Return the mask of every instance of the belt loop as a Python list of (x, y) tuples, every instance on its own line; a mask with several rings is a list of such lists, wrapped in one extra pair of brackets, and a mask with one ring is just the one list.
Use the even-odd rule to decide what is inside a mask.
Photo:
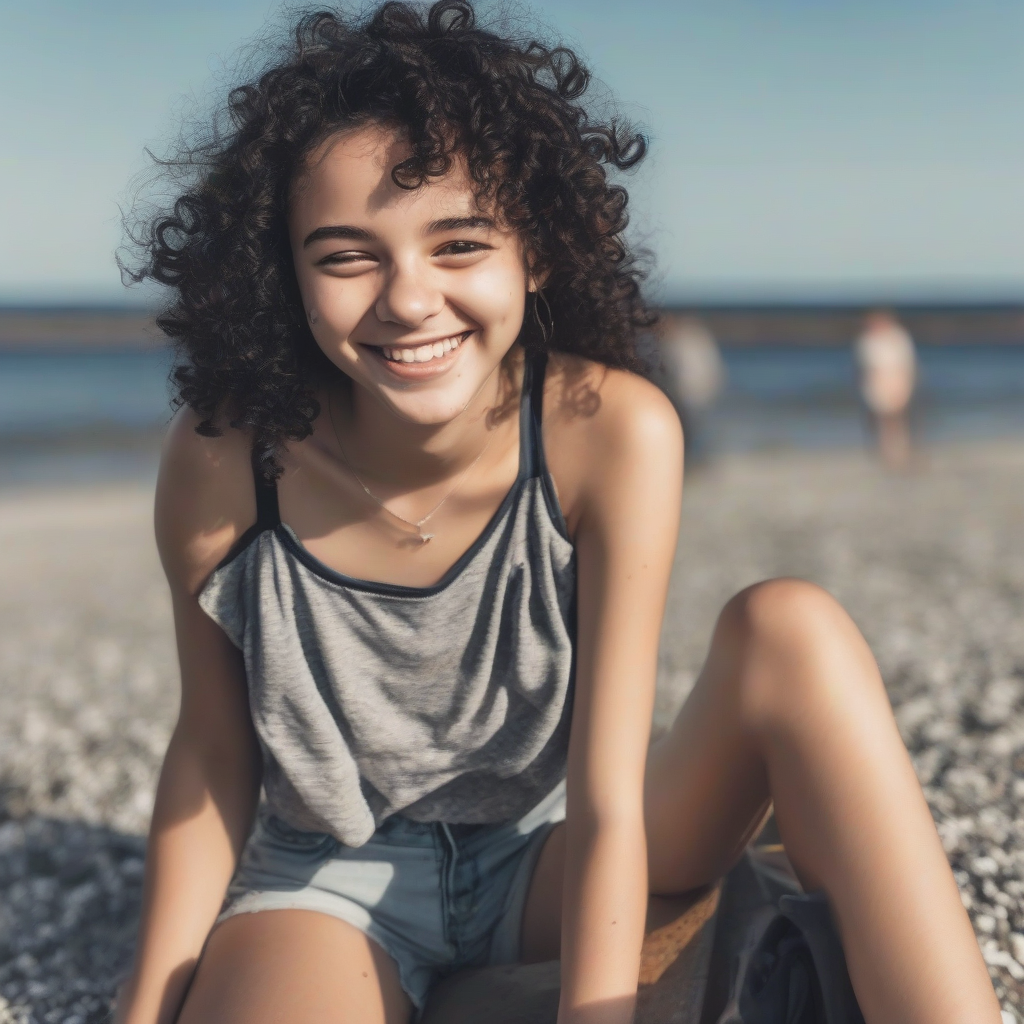
[(444, 833), (452, 850), (453, 854), (457, 854), (457, 847), (448, 823), (444, 822), (439, 822), (440, 826)]
[(455, 889), (455, 877), (459, 851), (454, 837), (447, 822), (441, 822), (440, 825), (449, 845), (450, 853), (447, 866), (447, 885), (449, 894), (454, 895)]

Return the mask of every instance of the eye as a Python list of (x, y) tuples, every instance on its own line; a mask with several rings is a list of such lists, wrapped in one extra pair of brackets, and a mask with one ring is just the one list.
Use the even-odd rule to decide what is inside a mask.
[(492, 247), (479, 242), (463, 240), (456, 240), (446, 244), (436, 251), (435, 255), (440, 256), (458, 256), (467, 255), (490, 249)]
[(366, 261), (371, 261), (375, 258), (368, 253), (360, 252), (347, 251), (345, 252), (331, 253), (317, 261), (317, 266), (344, 266)]

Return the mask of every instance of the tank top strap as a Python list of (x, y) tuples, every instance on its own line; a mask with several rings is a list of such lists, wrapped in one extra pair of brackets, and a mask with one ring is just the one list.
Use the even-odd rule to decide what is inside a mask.
[(254, 450), (251, 457), (257, 513), (255, 529), (260, 532), (274, 528), (280, 524), (280, 518), (276, 480), (267, 480), (259, 460)]
[(546, 352), (527, 352), (524, 370), (520, 408), (520, 478), (525, 479), (546, 475), (546, 463), (543, 446), (542, 427), (543, 396), (547, 356)]

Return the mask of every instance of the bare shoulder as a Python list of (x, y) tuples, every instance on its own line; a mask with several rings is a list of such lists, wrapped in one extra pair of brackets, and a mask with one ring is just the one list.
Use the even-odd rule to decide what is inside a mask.
[(173, 418), (164, 442), (156, 492), (155, 523), (157, 542), (164, 568), (173, 589), (196, 594), (209, 574), (256, 518), (249, 440), (245, 433), (224, 425), (219, 436), (206, 438), (195, 431), (201, 417), (185, 407)]
[(656, 478), (669, 488), (681, 487), (683, 450), (682, 431), (678, 416), (668, 399), (654, 384), (635, 374), (578, 357), (559, 353), (550, 358), (544, 397), (544, 429), (547, 460), (571, 531), (588, 498), (636, 482), (637, 476)]
[(681, 443), (681, 429), (675, 409), (659, 388), (644, 378), (625, 370), (611, 368), (587, 359), (561, 353), (552, 353), (545, 385), (545, 421), (551, 421), (553, 427), (577, 431), (597, 442), (615, 441), (617, 447), (652, 441)]

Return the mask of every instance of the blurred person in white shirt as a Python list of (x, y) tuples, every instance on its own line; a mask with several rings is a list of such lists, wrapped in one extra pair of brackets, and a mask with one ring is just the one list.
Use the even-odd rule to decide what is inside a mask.
[(855, 354), (860, 373), (860, 389), (863, 400), (873, 419), (880, 457), (890, 469), (905, 469), (910, 460), (911, 446), (908, 412), (916, 381), (916, 357), (914, 344), (908, 332), (890, 313), (876, 312), (868, 317), (863, 331), (855, 343)]
[(661, 353), (665, 376), (664, 387), (683, 424), (687, 459), (706, 457), (701, 436), (704, 416), (716, 401), (725, 384), (725, 369), (717, 343), (707, 327), (699, 321), (688, 317), (665, 317)]

